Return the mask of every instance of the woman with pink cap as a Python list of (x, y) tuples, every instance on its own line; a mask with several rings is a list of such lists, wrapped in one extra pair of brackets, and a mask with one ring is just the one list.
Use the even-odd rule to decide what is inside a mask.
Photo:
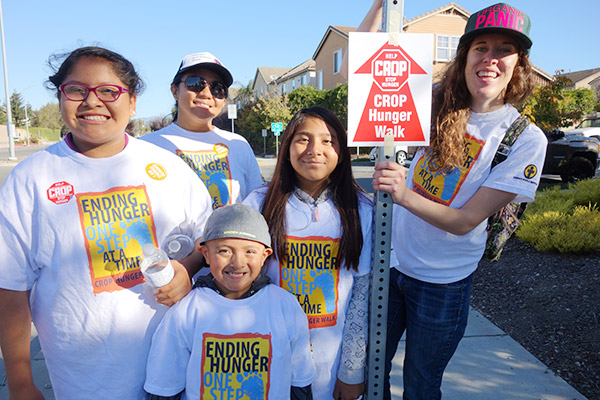
[[(510, 202), (528, 202), (534, 199), (544, 160), (547, 140), (541, 130), (525, 121), (526, 126), (511, 147), (506, 159), (492, 168), (492, 162), (507, 131), (521, 117), (513, 105), (523, 102), (530, 94), (533, 87), (532, 70), (528, 55), (532, 42), (529, 37), (530, 19), (525, 13), (505, 3), (498, 3), (472, 14), (460, 39), (455, 58), (450, 62), (441, 81), (434, 89), (433, 98), (431, 144), (417, 152), (407, 173), (404, 167), (392, 162), (383, 162), (376, 165), (373, 183), (374, 189), (390, 193), (395, 204), (392, 234), (394, 250), (397, 256), (390, 273), (390, 282), (384, 398), (390, 399), (389, 373), (399, 340), (406, 332), (406, 348), (403, 371), (404, 399), (440, 399), (443, 373), (463, 336), (467, 321), (473, 275), (485, 249), (487, 218)], [(371, 31), (381, 17), (382, 0), (376, 0), (361, 26)]]

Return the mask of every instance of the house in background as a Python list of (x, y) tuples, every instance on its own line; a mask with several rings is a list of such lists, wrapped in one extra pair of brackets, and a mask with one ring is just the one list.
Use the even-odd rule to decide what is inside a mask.
[(277, 78), (275, 82), (276, 89), (281, 94), (286, 94), (291, 92), (304, 85), (315, 86), (315, 64), (314, 60), (310, 59), (303, 63), (287, 71)]
[(598, 77), (593, 80), (589, 82), (589, 86), (594, 89), (596, 96), (597, 99), (600, 99), (600, 77)]
[(252, 88), (256, 97), (264, 97), (270, 93), (274, 94), (278, 93), (274, 84), (278, 77), (289, 71), (289, 68), (267, 67), (258, 67), (253, 82)]
[(592, 69), (584, 70), (565, 73), (561, 71), (560, 75), (565, 77), (570, 81), (570, 85), (566, 87), (570, 89), (589, 88), (593, 89), (597, 96), (600, 96), (600, 68), (594, 68)]
[[(455, 56), (460, 37), (463, 33), (469, 17), (471, 13), (453, 2), (439, 8), (405, 21), (403, 25), (403, 32), (410, 33), (433, 33), (433, 80), (437, 81), (447, 65)], [(341, 84), (346, 83), (346, 79), (339, 74), (342, 59), (347, 49), (349, 33), (354, 32), (357, 28), (340, 26), (329, 26), (313, 56), (316, 64), (316, 84), (318, 89), (330, 90)], [(549, 82), (553, 79), (552, 75), (533, 65), (535, 80), (540, 84)]]
[(330, 90), (334, 88), (339, 84), (348, 82), (340, 73), (343, 56), (347, 50), (349, 33), (353, 32), (357, 29), (353, 27), (335, 26), (329, 26), (326, 32), (318, 46), (313, 56), (316, 66), (316, 87), (320, 90)]
[(254, 79), (252, 88), (256, 99), (257, 98), (263, 97), (269, 94), (273, 95), (278, 94), (286, 94), (291, 92), (303, 85), (316, 86), (315, 79), (315, 65), (314, 60), (310, 59), (291, 69), (284, 68), (258, 67)]
[[(348, 81), (340, 73), (343, 57), (347, 49), (349, 33), (356, 31), (355, 27), (335, 26), (331, 25), (327, 29), (311, 59), (293, 68), (258, 67), (254, 78), (252, 87), (255, 98), (263, 97), (269, 94), (278, 95), (290, 93), (302, 85), (311, 85), (320, 90), (330, 90)], [(454, 58), (460, 37), (463, 33), (471, 13), (455, 3), (451, 2), (443, 6), (413, 18), (405, 21), (403, 25), (403, 32), (412, 33), (428, 33), (433, 34), (433, 69), (432, 74), (434, 82), (439, 80), (448, 63)], [(553, 80), (553, 76), (532, 64), (535, 79), (538, 84), (544, 84)], [(600, 69), (595, 69), (596, 73), (595, 77), (600, 77)], [(596, 88), (600, 80), (596, 80)]]

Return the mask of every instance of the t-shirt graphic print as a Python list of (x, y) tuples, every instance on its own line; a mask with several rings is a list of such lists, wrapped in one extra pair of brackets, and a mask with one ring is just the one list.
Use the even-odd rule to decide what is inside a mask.
[(146, 188), (142, 186), (117, 187), (105, 192), (81, 193), (75, 195), (77, 202), (82, 230), (88, 258), (91, 278), (94, 294), (119, 290), (135, 286), (145, 281), (140, 270), (140, 256), (144, 245), (149, 243), (157, 247), (157, 240), (150, 202)]
[(336, 324), (338, 316), (337, 308), (339, 295), (338, 291), (339, 271), (336, 267), (339, 251), (340, 239), (318, 236), (302, 237), (286, 236), (285, 257), (281, 257), (279, 266), (280, 280), (280, 286), (295, 295), (307, 316), (310, 328), (328, 327)]
[(263, 400), (268, 399), (270, 383), (270, 370), (272, 355), (271, 336), (249, 333), (241, 333), (227, 336), (211, 333), (203, 333), (203, 339), (201, 365), (201, 378), (200, 399), (204, 400), (225, 399), (240, 399)]
[(212, 150), (187, 151), (183, 150), (176, 150), (176, 154), (185, 161), (205, 184), (213, 202), (213, 209), (233, 203), (230, 194), (232, 191), (232, 177), (229, 159), (228, 160), (229, 149), (224, 143), (219, 143), (214, 145)]
[(458, 193), (466, 178), (476, 162), (485, 143), (485, 141), (477, 139), (466, 133), (466, 139), (463, 160), (460, 168), (456, 168), (446, 174), (439, 171), (432, 172), (428, 164), (433, 152), (429, 149), (424, 152), (422, 156), (416, 163), (414, 174), (414, 191), (424, 197), (436, 202), (446, 205), (450, 205)]

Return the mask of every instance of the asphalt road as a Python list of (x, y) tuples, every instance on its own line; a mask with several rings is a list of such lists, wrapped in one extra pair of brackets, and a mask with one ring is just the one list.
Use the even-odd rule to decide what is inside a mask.
[[(28, 146), (15, 146), (15, 155), (18, 161), (8, 161), (8, 149), (4, 147), (0, 148), (0, 185), (3, 184), (6, 178), (14, 166), (20, 161), (32, 154), (47, 147), (49, 145), (32, 145)], [(363, 189), (369, 193), (373, 193), (371, 181), (373, 172), (373, 164), (369, 162), (362, 162), (353, 164), (353, 173), (358, 183)], [(269, 180), (272, 176), (276, 162), (276, 158), (256, 158), (261, 169), (264, 179)]]
[[(7, 145), (0, 147), (0, 185), (3, 184), (6, 178), (14, 166), (20, 161), (32, 154), (48, 146), (48, 145), (33, 144), (29, 146), (15, 146), (15, 154), (18, 160), (16, 161), (8, 161), (9, 154)], [(360, 186), (369, 193), (373, 193), (372, 183), (373, 163), (367, 161), (361, 162), (353, 163), (353, 170), (354, 176)], [(272, 176), (276, 161), (276, 158), (257, 158), (264, 179), (269, 180)], [(543, 175), (543, 180), (560, 181), (560, 177), (556, 175)], [(596, 177), (600, 179), (600, 162), (596, 171)], [(410, 160), (407, 165), (410, 165)]]
[(14, 166), (20, 161), (32, 154), (47, 147), (49, 144), (33, 144), (29, 146), (21, 145), (15, 146), (15, 155), (18, 161), (12, 161), (8, 159), (9, 155), (8, 144), (3, 144), (0, 148), (0, 184), (3, 184), (6, 178)]

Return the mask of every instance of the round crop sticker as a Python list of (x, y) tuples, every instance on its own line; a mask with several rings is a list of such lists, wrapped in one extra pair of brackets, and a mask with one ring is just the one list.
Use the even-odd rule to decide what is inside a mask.
[(150, 177), (155, 180), (161, 180), (165, 179), (167, 175), (165, 169), (159, 164), (155, 163), (151, 163), (146, 166), (146, 171), (149, 177)]
[(223, 156), (228, 154), (229, 150), (227, 146), (226, 145), (221, 143), (216, 143), (213, 148), (216, 154)]
[(62, 204), (66, 203), (70, 201), (74, 194), (74, 189), (72, 185), (64, 181), (53, 183), (47, 191), (47, 195), (48, 199), (56, 204)]

